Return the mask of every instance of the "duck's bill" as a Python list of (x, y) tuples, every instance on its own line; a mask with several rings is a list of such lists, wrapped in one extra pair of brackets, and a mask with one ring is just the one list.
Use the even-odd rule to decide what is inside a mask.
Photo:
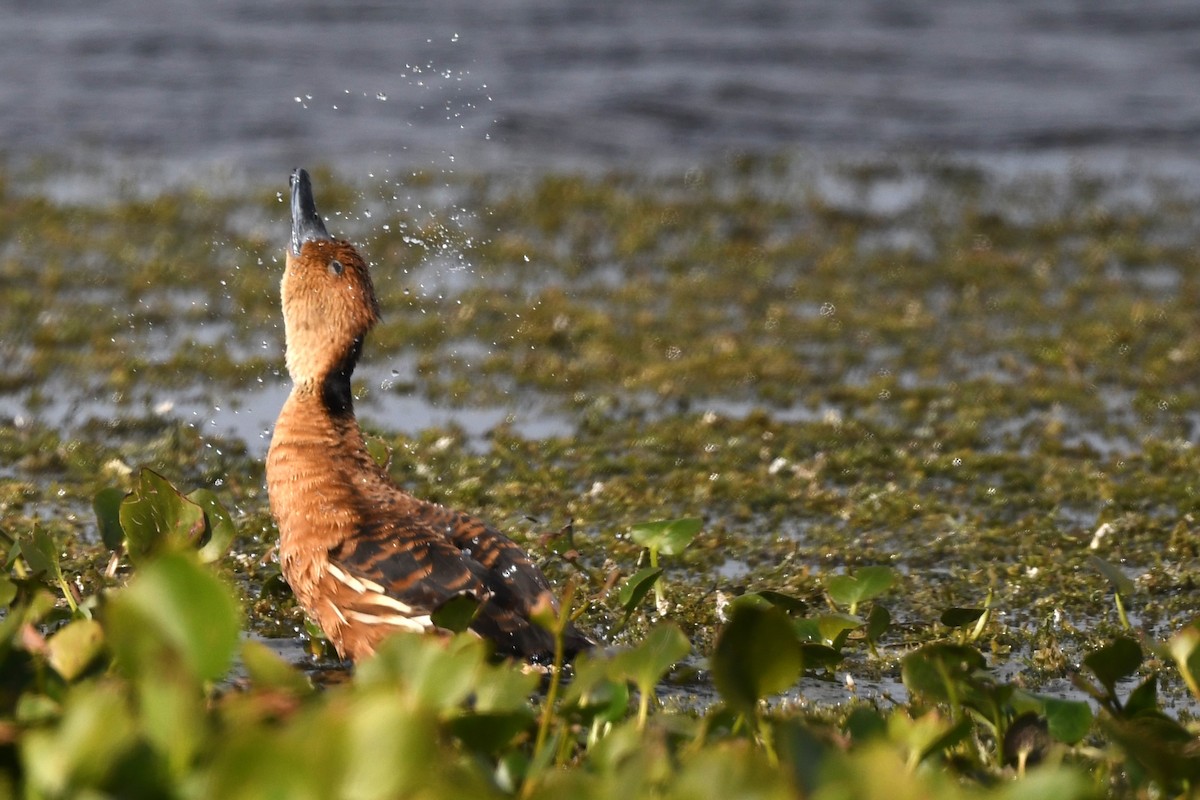
[(294, 255), (298, 255), (304, 243), (319, 240), (332, 240), (315, 206), (310, 177), (306, 170), (300, 168), (293, 172), (290, 179), (292, 225), (291, 250)]

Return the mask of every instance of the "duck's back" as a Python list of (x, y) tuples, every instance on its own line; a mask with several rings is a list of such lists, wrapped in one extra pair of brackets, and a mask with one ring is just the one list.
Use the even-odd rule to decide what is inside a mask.
[[(396, 487), (366, 453), (353, 415), (341, 420), (318, 403), (293, 396), (279, 417), (268, 457), (267, 472), (272, 511), (280, 526), (280, 564), (300, 603), (314, 617), (343, 656), (356, 660), (372, 653), (379, 640), (395, 630), (434, 631), (433, 614), (452, 599), (467, 596), (479, 605), (469, 628), (494, 643), (497, 653), (546, 662), (554, 653), (554, 638), (528, 618), (538, 603), (554, 603), (552, 590), (543, 573), (517, 544), (477, 518), (414, 497)], [(591, 645), (589, 640), (571, 627), (565, 643), (568, 656)]]

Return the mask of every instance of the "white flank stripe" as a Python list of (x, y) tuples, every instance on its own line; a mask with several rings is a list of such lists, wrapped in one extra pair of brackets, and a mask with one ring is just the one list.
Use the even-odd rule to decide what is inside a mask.
[(334, 564), (330, 563), (327, 567), (328, 572), (337, 580), (350, 588), (354, 591), (361, 594), (366, 592), (366, 588), (361, 581), (353, 576), (346, 573)]
[(388, 608), (402, 614), (411, 616), (414, 612), (413, 607), (385, 594), (372, 592), (363, 596), (361, 602), (367, 603)]
[(384, 616), (364, 613), (352, 610), (347, 610), (346, 615), (361, 623), (372, 625), (389, 625), (406, 630), (417, 632), (423, 632), (432, 628), (433, 624), (431, 618), (427, 615), (416, 617), (410, 617), (398, 615), (392, 615)]

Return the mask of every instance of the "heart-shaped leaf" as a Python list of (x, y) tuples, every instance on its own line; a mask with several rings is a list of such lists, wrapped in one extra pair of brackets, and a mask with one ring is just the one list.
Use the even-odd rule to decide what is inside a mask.
[(687, 655), (691, 648), (690, 641), (676, 624), (669, 622), (656, 625), (635, 648), (621, 652), (613, 660), (610, 674), (622, 674), (635, 684), (640, 692), (647, 694), (653, 692), (655, 686), (671, 666)]
[(944, 625), (950, 628), (958, 628), (967, 626), (975, 623), (986, 613), (986, 609), (980, 608), (967, 608), (954, 607), (944, 610), (940, 617), (940, 622)]
[(703, 526), (702, 520), (698, 518), (682, 518), (635, 524), (631, 530), (631, 538), (640, 545), (652, 551), (667, 555), (677, 555), (683, 552)]
[(661, 568), (647, 567), (637, 572), (626, 580), (618, 591), (617, 599), (620, 605), (627, 615), (634, 611), (664, 572)]
[(903, 684), (913, 693), (926, 695), (938, 701), (945, 702), (961, 696), (974, 673), (984, 668), (986, 664), (984, 657), (978, 650), (970, 646), (947, 643), (935, 643), (924, 646), (904, 657), (901, 663)]
[(97, 525), (101, 539), (109, 550), (116, 551), (124, 544), (124, 534), (120, 521), (120, 507), (126, 493), (118, 488), (106, 488), (97, 493), (93, 501), (93, 507), (97, 520)]
[(205, 515), (207, 536), (199, 550), (201, 562), (210, 563), (224, 556), (236, 535), (236, 527), (230, 514), (221, 503), (213, 491), (206, 489), (197, 489), (187, 495), (187, 499), (201, 507)]
[(1109, 562), (1094, 555), (1089, 555), (1088, 562), (1110, 582), (1118, 594), (1128, 597), (1134, 593), (1135, 585), (1125, 573), (1117, 567)]
[(1144, 658), (1140, 645), (1135, 641), (1126, 637), (1117, 637), (1113, 642), (1085, 656), (1082, 662), (1097, 678), (1111, 695), (1114, 691), (1115, 684), (1120, 680), (1135, 673)]
[(1050, 735), (1059, 741), (1073, 745), (1082, 740), (1090, 731), (1093, 723), (1093, 712), (1088, 702), (1045, 697), (1045, 715)]
[(197, 546), (207, 534), (207, 521), (202, 507), (181, 495), (166, 479), (144, 467), (132, 492), (122, 502), (119, 511), (119, 519), (124, 532), (130, 557), (137, 562), (156, 552)]
[(771, 694), (785, 690), (795, 683), (803, 667), (802, 652), (790, 619), (777, 608), (762, 608), (751, 605), (739, 605), (734, 608), (728, 623), (723, 627), (717, 639), (710, 661), (714, 683), (727, 704), (744, 713), (752, 713), (759, 700)]
[(852, 575), (837, 575), (829, 577), (825, 582), (826, 589), (835, 603), (853, 607), (862, 602), (881, 595), (893, 585), (896, 577), (895, 569), (885, 566), (869, 566), (861, 569)]

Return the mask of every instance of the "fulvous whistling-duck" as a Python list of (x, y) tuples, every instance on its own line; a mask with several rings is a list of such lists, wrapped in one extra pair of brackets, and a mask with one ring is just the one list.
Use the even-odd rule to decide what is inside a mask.
[[(497, 653), (546, 662), (554, 655), (553, 637), (529, 619), (533, 607), (546, 602), (558, 607), (546, 577), (517, 544), (477, 518), (416, 498), (396, 486), (368, 452), (352, 408), (351, 377), (367, 333), (379, 318), (379, 309), (367, 265), (351, 244), (331, 237), (316, 209), (309, 176), (302, 168), (291, 177), (292, 231), (281, 288), (286, 340), (286, 364), (294, 385), (276, 422), (267, 460), (267, 478), (271, 510), (280, 531), (279, 554), (282, 571), (302, 607), (318, 623), (342, 657), (357, 661), (371, 654), (380, 640), (390, 632), (438, 630), (430, 616), (451, 599), (466, 595), (479, 605), (469, 629), (493, 642)], [(564, 642), (568, 656), (593, 644), (572, 626)]]

